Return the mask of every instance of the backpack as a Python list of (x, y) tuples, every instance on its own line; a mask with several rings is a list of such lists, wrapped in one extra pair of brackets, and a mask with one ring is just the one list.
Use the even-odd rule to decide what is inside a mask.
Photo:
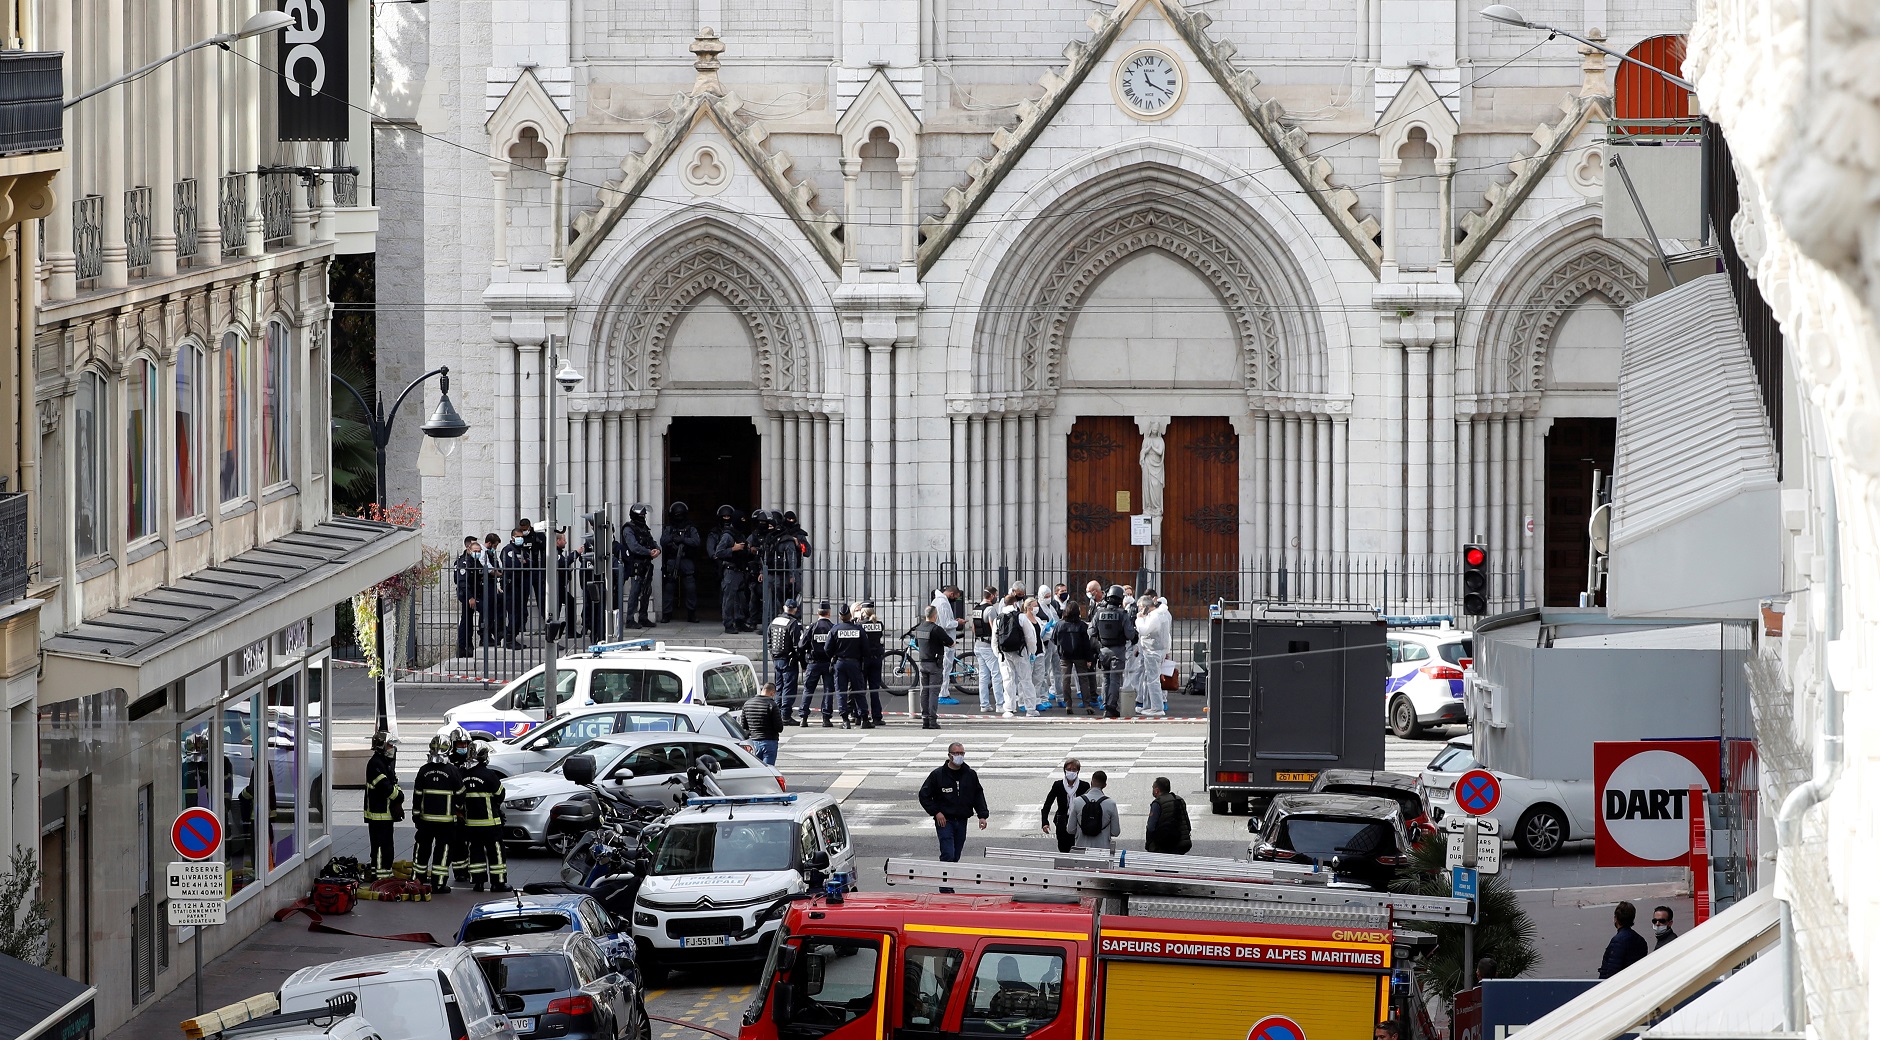
[(1015, 609), (1009, 609), (998, 615), (995, 631), (996, 647), (1003, 652), (1018, 652), (1026, 649), (1026, 637), (1019, 621), (1019, 612)]
[(324, 875), (316, 879), (310, 901), (315, 911), (324, 915), (335, 915), (349, 913), (356, 903), (355, 882), (351, 879)]
[(1084, 798), (1079, 820), (1079, 830), (1082, 835), (1093, 837), (1103, 835), (1107, 830), (1103, 805), (1106, 798), (1099, 793), (1094, 801), (1090, 800), (1088, 793)]

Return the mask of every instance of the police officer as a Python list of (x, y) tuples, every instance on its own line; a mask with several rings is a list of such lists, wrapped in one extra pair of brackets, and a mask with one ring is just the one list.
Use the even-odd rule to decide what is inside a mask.
[(800, 657), (805, 662), (801, 710), (798, 720), (798, 725), (807, 726), (812, 703), (818, 684), (824, 689), (820, 708), (824, 728), (833, 728), (834, 681), (832, 672), (831, 637), (836, 624), (830, 619), (831, 605), (826, 599), (818, 603), (818, 618), (804, 629), (799, 640)]
[(501, 829), (504, 823), (503, 804), (506, 797), (503, 774), (489, 767), (490, 750), (487, 744), (475, 748), (475, 765), (463, 774), (464, 826), (469, 838), (469, 871), (474, 891), (482, 892), (487, 881), (492, 892), (509, 892)]
[(456, 657), (468, 657), (474, 654), (479, 599), (484, 581), (481, 542), (475, 535), (464, 538), (464, 549), (454, 563), (454, 580), (459, 609), (459, 615), (456, 642)]
[[(785, 726), (790, 723), (798, 686), (798, 676), (803, 654), (801, 646), (803, 630), (799, 617), (799, 602), (793, 598), (784, 602), (782, 612), (769, 623), (766, 636), (766, 648), (772, 662), (778, 696), (778, 703)], [(803, 713), (806, 722), (809, 700), (805, 697)]]
[[(470, 879), (469, 863), (470, 835), (464, 824), (463, 805), (460, 798), (457, 808), (457, 815), (450, 847), (450, 864), (456, 883), (468, 883)], [(449, 762), (458, 772), (460, 779), (474, 766), (475, 741), (462, 726), (452, 725), (447, 734), (449, 745)]]
[(987, 586), (983, 591), (981, 602), (975, 605), (970, 616), (978, 680), (980, 709), (982, 714), (992, 714), (1003, 701), (1003, 682), (998, 654), (993, 638), (993, 626), (1001, 606), (996, 587)]
[(1133, 619), (1124, 607), (1124, 591), (1120, 585), (1110, 585), (1091, 622), (1091, 631), (1098, 645), (1098, 665), (1103, 674), (1104, 711), (1108, 718), (1120, 718), (1120, 695), (1123, 665), (1128, 646), (1136, 642), (1137, 636)]
[(746, 541), (750, 556), (746, 564), (746, 600), (743, 616), (748, 624), (752, 618), (768, 618), (778, 611), (781, 597), (773, 597), (772, 587), (778, 583), (765, 581), (766, 573), (772, 570), (775, 561), (772, 555), (777, 542), (775, 525), (769, 510), (757, 509), (749, 516), (750, 528)]
[(781, 513), (780, 534), (788, 543), (788, 551), (785, 557), (785, 582), (783, 593), (786, 597), (802, 597), (801, 574), (804, 560), (811, 554), (811, 546), (805, 530), (801, 525), (794, 510), (786, 510)]
[(854, 617), (861, 604), (843, 608), (841, 621), (832, 629), (830, 637), (831, 655), (834, 662), (836, 692), (845, 730), (859, 719), (863, 729), (873, 729), (874, 725), (865, 695), (864, 665), (866, 658), (866, 634)]
[(450, 764), (450, 741), (441, 734), (432, 738), (429, 749), (429, 760), (417, 773), (415, 810), (416, 838), (414, 853), (415, 879), (430, 883), (435, 893), (446, 894), (450, 891), (449, 849), (456, 827), (458, 810), (463, 793), (461, 771)]
[(881, 700), (885, 687), (883, 680), (883, 666), (885, 658), (885, 625), (879, 618), (873, 601), (864, 601), (855, 621), (863, 630), (864, 657), (863, 664), (863, 681), (868, 692), (864, 715), (865, 720), (873, 726), (885, 725)]
[(662, 590), (661, 621), (669, 623), (682, 600), (688, 624), (697, 621), (697, 586), (695, 574), (696, 563), (701, 547), (701, 534), (689, 518), (689, 507), (683, 501), (672, 503), (668, 509), (668, 516), (660, 536), (661, 565), (663, 586)]
[(721, 585), (721, 614), (725, 632), (736, 633), (742, 624), (747, 564), (751, 556), (744, 538), (737, 525), (738, 510), (728, 504), (719, 506), (716, 515), (720, 522), (706, 541), (706, 554), (718, 565)]
[(382, 729), (372, 739), (373, 754), (367, 764), (363, 815), (367, 825), (370, 846), (369, 867), (373, 880), (392, 877), (395, 857), (394, 823), (404, 818), (404, 793), (398, 782), (395, 763), (398, 740)]
[(580, 582), (578, 577), (582, 555), (569, 545), (569, 532), (565, 527), (556, 532), (555, 539), (559, 602), (553, 610), (548, 633), (548, 638), (557, 640), (579, 633), (581, 619), (576, 605), (576, 590)]
[(615, 548), (627, 571), (629, 584), (622, 622), (623, 628), (649, 628), (654, 626), (649, 616), (653, 560), (661, 555), (660, 550), (647, 522), (648, 508), (644, 503), (634, 503), (629, 510), (628, 523), (622, 526)]
[(538, 587), (541, 577), (528, 530), (519, 526), (512, 529), (510, 542), (503, 546), (499, 557), (505, 596), (504, 611), (504, 646), (513, 650), (523, 649), (519, 637), (530, 629), (529, 605), (532, 593), (539, 603)]

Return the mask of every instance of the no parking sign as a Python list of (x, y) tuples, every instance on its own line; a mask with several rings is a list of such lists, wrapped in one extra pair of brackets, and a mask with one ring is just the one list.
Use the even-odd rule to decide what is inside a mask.
[(1248, 1034), (1248, 1040), (1306, 1040), (1305, 1031), (1293, 1020), (1284, 1016), (1275, 1015), (1264, 1018), (1255, 1024)]

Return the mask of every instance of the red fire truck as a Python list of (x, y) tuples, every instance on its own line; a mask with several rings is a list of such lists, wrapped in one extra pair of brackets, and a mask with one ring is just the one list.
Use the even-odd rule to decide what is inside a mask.
[(1474, 911), (1468, 900), (1427, 898), (1345, 889), (1303, 868), (1200, 858), (1101, 853), (1048, 856), (990, 849), (989, 857), (1035, 861), (1017, 866), (890, 860), (884, 870), (890, 881), (1000, 890), (993, 894), (852, 895), (801, 900), (789, 905), (755, 997), (745, 1012), (739, 1040), (936, 1040), (979, 1036), (1069, 1040), (1371, 1040), (1377, 1023), (1395, 1018), (1407, 1039), (1431, 1035), (1406, 962), (1432, 936), (1393, 931), (1392, 918), (1469, 921)]

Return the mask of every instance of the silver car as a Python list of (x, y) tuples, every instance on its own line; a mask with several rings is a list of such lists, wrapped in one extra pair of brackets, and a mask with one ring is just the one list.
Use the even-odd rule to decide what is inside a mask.
[[(666, 783), (676, 776), (682, 783), (686, 770), (706, 756), (717, 759), (720, 768), (714, 780), (729, 795), (777, 794), (786, 788), (782, 774), (729, 740), (692, 733), (633, 732), (619, 733), (592, 740), (569, 751), (594, 757), (596, 784), (605, 789), (626, 791), (635, 798), (683, 804), (683, 785)], [(547, 770), (517, 775), (506, 781), (504, 840), (509, 843), (544, 845), (552, 809), (584, 790), (561, 773), (565, 759)]]
[(491, 768), (509, 777), (548, 769), (579, 746), (615, 733), (696, 733), (728, 740), (749, 752), (753, 749), (738, 717), (725, 708), (687, 704), (601, 704), (582, 707), (561, 715), (517, 737), (489, 744)]

